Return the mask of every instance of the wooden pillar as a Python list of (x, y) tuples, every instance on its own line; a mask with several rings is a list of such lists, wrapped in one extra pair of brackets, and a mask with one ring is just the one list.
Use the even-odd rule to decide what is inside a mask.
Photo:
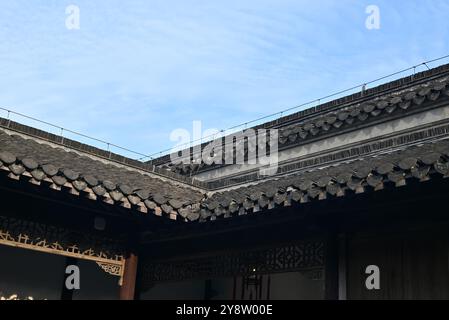
[(129, 257), (126, 258), (124, 270), (123, 281), (121, 288), (120, 286), (120, 291), (119, 296), (120, 300), (134, 300), (136, 287), (137, 269), (138, 262), (138, 258), (134, 253), (130, 253)]
[(338, 237), (335, 235), (330, 235), (327, 239), (325, 249), (325, 300), (338, 300), (339, 296), (339, 274), (338, 276), (339, 268), (339, 257), (338, 253), (339, 245)]
[(347, 241), (346, 234), (343, 234), (339, 235), (339, 247), (338, 256), (339, 264), (338, 268), (339, 268), (338, 272), (339, 292), (339, 300), (346, 300), (347, 298)]

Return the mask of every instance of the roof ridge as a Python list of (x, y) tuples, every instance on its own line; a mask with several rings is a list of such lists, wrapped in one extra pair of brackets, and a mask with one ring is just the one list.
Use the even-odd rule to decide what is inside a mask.
[[(310, 108), (305, 109), (289, 115), (248, 128), (249, 129), (263, 129), (285, 126), (301, 121), (306, 120), (311, 117), (320, 115), (322, 113), (333, 111), (333, 108), (340, 107), (349, 104), (354, 104), (359, 101), (362, 102), (368, 99), (374, 99), (378, 96), (385, 95), (402, 87), (408, 87), (419, 84), (425, 81), (429, 81), (433, 78), (439, 77), (446, 73), (449, 74), (449, 63), (434, 68), (407, 76), (388, 82), (379, 85), (375, 87), (371, 88), (335, 99)], [(169, 155), (165, 155), (147, 162), (156, 166), (164, 164), (169, 161)], [(201, 144), (202, 148), (209, 144), (210, 141)]]

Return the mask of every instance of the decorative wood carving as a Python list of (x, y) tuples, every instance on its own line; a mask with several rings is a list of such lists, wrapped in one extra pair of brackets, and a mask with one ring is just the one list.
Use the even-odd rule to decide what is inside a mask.
[(112, 275), (120, 277), (120, 286), (123, 276), (125, 259), (124, 258), (124, 249), (118, 242), (110, 239), (99, 237), (95, 235), (71, 231), (64, 228), (8, 217), (0, 216), (0, 244), (3, 245), (47, 253), (87, 260), (94, 261), (106, 272)]
[(258, 274), (267, 274), (298, 271), (310, 278), (315, 280), (322, 279), (322, 269), (324, 265), (324, 242), (320, 241), (304, 241), (302, 242), (268, 248), (222, 254), (206, 257), (194, 257), (186, 259), (154, 262), (150, 259), (143, 262), (142, 271), (142, 276), (143, 288), (148, 288), (155, 283), (167, 281), (176, 281), (199, 278), (206, 278), (253, 275)]

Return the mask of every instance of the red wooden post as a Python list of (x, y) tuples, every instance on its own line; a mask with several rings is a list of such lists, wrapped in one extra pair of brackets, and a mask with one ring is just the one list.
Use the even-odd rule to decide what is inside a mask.
[(138, 257), (134, 254), (132, 252), (126, 260), (124, 269), (123, 282), (120, 288), (119, 299), (122, 300), (134, 300), (136, 283)]

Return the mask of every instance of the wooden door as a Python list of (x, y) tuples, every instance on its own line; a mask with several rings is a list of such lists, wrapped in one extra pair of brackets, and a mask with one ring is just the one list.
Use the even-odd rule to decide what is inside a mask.
[[(357, 236), (350, 240), (348, 244), (347, 295), (349, 299), (449, 299), (449, 259), (448, 232), (444, 230), (429, 230), (423, 231), (404, 232), (385, 236)], [(365, 272), (366, 266), (375, 265), (380, 268), (380, 290), (368, 290), (364, 282), (368, 276)]]

